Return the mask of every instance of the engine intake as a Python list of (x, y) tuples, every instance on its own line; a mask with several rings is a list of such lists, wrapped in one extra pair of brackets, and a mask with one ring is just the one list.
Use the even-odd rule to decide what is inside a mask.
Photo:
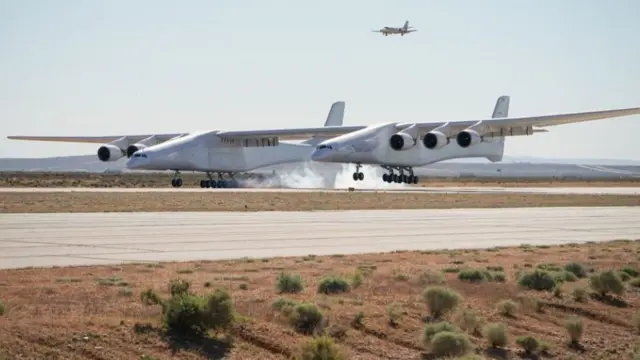
[(120, 148), (116, 146), (111, 144), (107, 144), (100, 147), (97, 152), (98, 159), (104, 162), (115, 161), (119, 159), (124, 156), (124, 152)]
[(456, 138), (458, 145), (463, 148), (466, 148), (472, 145), (479, 144), (482, 140), (481, 136), (475, 131), (471, 130), (466, 130), (459, 133)]
[(143, 149), (147, 147), (146, 145), (142, 144), (135, 144), (128, 146), (126, 150), (126, 156), (129, 158), (136, 152)]
[(427, 133), (423, 139), (423, 144), (426, 148), (431, 149), (437, 149), (443, 147), (449, 143), (448, 137), (442, 133), (438, 131), (432, 131)]
[(404, 133), (398, 133), (391, 136), (389, 142), (391, 148), (397, 151), (400, 151), (408, 149), (414, 146), (415, 142), (413, 138), (408, 134)]

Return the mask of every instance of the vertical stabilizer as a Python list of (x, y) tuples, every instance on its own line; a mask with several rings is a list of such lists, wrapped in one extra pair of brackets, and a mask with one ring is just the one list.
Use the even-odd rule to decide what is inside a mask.
[(405, 31), (408, 30), (409, 25), (409, 21), (407, 20), (406, 20), (403, 26), (403, 28)]
[(509, 111), (510, 97), (506, 95), (499, 97), (496, 102), (492, 116), (492, 118), (504, 118), (509, 116)]
[[(492, 118), (505, 118), (509, 116), (510, 97), (506, 95), (498, 97), (492, 114)], [(486, 158), (492, 162), (498, 162), (502, 160), (504, 153), (505, 137), (500, 136), (498, 137), (494, 137), (494, 143), (497, 148), (495, 154)]]
[(339, 101), (334, 103), (333, 103), (331, 107), (325, 122), (324, 126), (342, 126), (344, 117), (345, 105), (345, 101)]

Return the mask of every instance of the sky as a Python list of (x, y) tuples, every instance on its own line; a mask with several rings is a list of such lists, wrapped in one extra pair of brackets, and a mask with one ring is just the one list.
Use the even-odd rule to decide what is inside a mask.
[[(256, 129), (322, 126), (332, 101), (346, 100), (345, 125), (364, 125), (390, 121), (434, 121), (488, 118), (499, 95), (511, 95), (510, 116), (520, 116), (640, 106), (640, 49), (638, 45), (640, 2), (636, 0), (600, 1), (426, 0), (329, 0), (319, 1), (271, 0), (183, 0), (89, 1), (83, 0), (0, 0), (0, 157), (39, 157), (96, 154), (97, 144), (69, 144), (7, 140), (7, 135), (113, 135), (185, 132), (208, 129)], [(506, 139), (505, 155), (556, 158), (599, 158), (640, 160), (636, 134), (640, 133), (640, 115), (550, 128), (550, 133)], [(384, 36), (371, 30), (386, 26), (401, 26), (407, 19), (418, 31), (407, 36)]]

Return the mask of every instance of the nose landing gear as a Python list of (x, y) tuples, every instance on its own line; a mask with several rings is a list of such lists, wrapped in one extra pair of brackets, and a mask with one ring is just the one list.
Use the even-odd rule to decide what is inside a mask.
[(353, 174), (353, 180), (356, 181), (360, 180), (361, 182), (364, 178), (364, 174), (361, 172), (359, 172), (359, 171), (362, 166), (360, 163), (357, 163), (356, 166), (356, 170)]
[(175, 171), (174, 177), (172, 178), (171, 183), (172, 187), (181, 187), (183, 184), (183, 182), (181, 178), (180, 177), (181, 175), (179, 171)]

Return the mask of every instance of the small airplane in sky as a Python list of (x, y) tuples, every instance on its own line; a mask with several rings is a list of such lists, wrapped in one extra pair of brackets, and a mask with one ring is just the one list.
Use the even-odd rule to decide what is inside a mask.
[(382, 28), (378, 30), (373, 30), (373, 32), (377, 32), (381, 33), (385, 36), (388, 36), (390, 34), (399, 34), (402, 36), (411, 32), (413, 32), (417, 31), (417, 29), (413, 29), (413, 27), (409, 26), (409, 22), (408, 20), (404, 23), (403, 27), (389, 27), (387, 26)]

